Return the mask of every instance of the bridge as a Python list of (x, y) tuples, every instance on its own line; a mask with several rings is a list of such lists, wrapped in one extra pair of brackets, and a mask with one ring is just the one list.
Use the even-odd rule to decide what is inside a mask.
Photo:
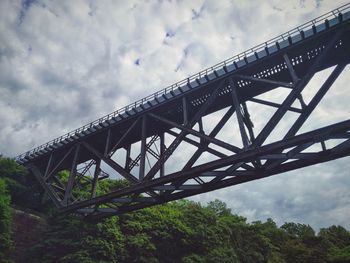
[[(16, 157), (17, 162), (25, 166), (32, 173), (61, 213), (76, 213), (95, 220), (127, 212), (266, 177), (348, 156), (350, 152), (350, 119), (304, 133), (298, 133), (310, 116), (350, 61), (350, 4), (346, 4), (313, 20), (174, 84), (149, 96)], [(309, 101), (304, 100), (303, 91), (315, 74), (329, 68), (330, 72)], [(115, 179), (117, 174), (128, 181), (127, 186), (102, 194), (98, 191), (102, 181), (107, 178)], [(254, 112), (254, 105), (263, 105), (275, 110), (259, 128), (254, 124), (252, 114), (266, 115), (266, 112)], [(279, 123), (292, 113), (294, 117), (285, 133), (274, 136)], [(220, 139), (218, 135), (227, 126), (236, 140)], [(278, 102), (272, 100), (266, 95), (276, 91), (283, 91), (286, 95)], [(76, 195), (83, 186), (90, 193), (84, 197)], [(69, 177), (64, 180), (59, 171), (69, 171)], [(184, 153), (189, 146), (193, 151), (188, 158)]]

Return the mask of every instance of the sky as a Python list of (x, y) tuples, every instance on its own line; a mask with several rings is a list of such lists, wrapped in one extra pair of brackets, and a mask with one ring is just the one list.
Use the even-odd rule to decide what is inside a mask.
[[(248, 1), (238, 0), (204, 1), (91, 1), (1, 0), (0, 8), (0, 154), (12, 157), (72, 130), (165, 87), (173, 83), (265, 41), (345, 3), (339, 0), (306, 1)], [(317, 229), (334, 224), (340, 224), (350, 229), (350, 166), (349, 157), (339, 160), (200, 195), (191, 199), (204, 203), (217, 198), (225, 202), (232, 211), (246, 217), (248, 221), (265, 220), (270, 217), (280, 224), (291, 221), (309, 224)], [(340, 78), (302, 130), (307, 130), (347, 119), (350, 112), (347, 106), (349, 97), (344, 90), (349, 80), (348, 66)], [(310, 94), (330, 71), (317, 75), (310, 85)], [(283, 92), (269, 95), (277, 99), (282, 96)], [(288, 127), (288, 120), (284, 120), (280, 125)]]

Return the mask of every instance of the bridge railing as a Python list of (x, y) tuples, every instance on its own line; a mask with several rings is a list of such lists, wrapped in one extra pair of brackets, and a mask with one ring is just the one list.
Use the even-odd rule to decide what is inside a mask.
[(259, 52), (281, 41), (288, 40), (288, 38), (298, 35), (305, 30), (319, 25), (330, 19), (337, 18), (341, 14), (350, 11), (350, 3), (344, 5), (318, 17), (282, 34), (234, 56), (219, 63), (211, 67), (205, 69), (199, 72), (173, 84), (148, 96), (138, 100), (135, 102), (106, 115), (98, 119), (72, 131), (28, 151), (20, 155), (15, 157), (16, 160), (20, 160), (27, 156), (35, 153), (48, 147), (53, 145), (82, 132), (96, 125), (98, 125), (110, 119), (146, 103), (156, 98), (169, 93), (203, 77), (207, 76), (212, 73), (226, 66), (242, 60)]

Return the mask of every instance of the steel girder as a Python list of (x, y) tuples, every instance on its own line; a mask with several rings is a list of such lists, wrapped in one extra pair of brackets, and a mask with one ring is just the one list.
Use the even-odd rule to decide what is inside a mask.
[[(136, 117), (125, 129), (122, 135), (115, 139), (113, 128), (108, 128), (97, 145), (88, 140), (82, 140), (66, 149), (63, 154), (51, 153), (44, 164), (38, 165), (34, 162), (30, 162), (25, 165), (34, 175), (61, 212), (74, 212), (94, 219), (98, 219), (147, 207), (237, 184), (243, 183), (311, 165), (350, 155), (350, 119), (342, 122), (297, 135), (300, 129), (349, 62), (348, 54), (335, 65), (328, 77), (307, 104), (304, 100), (302, 92), (312, 78), (331, 57), (335, 48), (339, 47), (344, 31), (338, 31), (311, 57), (309, 65), (301, 70), (297, 68), (298, 60), (293, 58), (286, 52), (277, 57), (278, 70), (290, 77), (280, 79), (237, 73), (230, 74), (216, 82), (213, 88), (196, 98), (191, 95), (183, 96), (180, 105), (176, 105), (178, 114), (176, 118), (170, 118), (166, 111), (150, 111)], [(267, 88), (261, 94), (280, 88), (288, 90), (288, 95), (278, 103), (267, 99), (246, 96), (243, 91), (245, 84), (258, 83)], [(248, 102), (268, 106), (277, 109), (258, 132), (252, 123)], [(114, 175), (109, 176), (107, 172), (119, 175), (128, 181), (128, 186), (121, 189), (112, 189), (106, 194), (98, 194), (99, 182), (107, 177), (115, 179)], [(289, 126), (282, 139), (266, 144), (272, 133), (289, 111), (299, 115)], [(219, 138), (218, 134), (227, 126), (236, 126), (241, 143), (237, 144)], [(192, 155), (181, 162), (169, 162), (171, 158), (185, 143), (195, 149)], [(227, 109), (208, 133), (203, 118), (221, 109)], [(208, 152), (214, 157), (199, 165), (198, 160)], [(69, 170), (68, 177), (61, 176), (61, 170)], [(83, 196), (79, 194), (81, 189), (90, 194)], [(171, 172), (167, 168), (171, 165), (177, 169)], [(139, 134), (138, 140), (130, 140)], [(222, 108), (220, 103), (226, 103)]]
[[(329, 126), (284, 140), (273, 143), (257, 148), (249, 149), (243, 152), (201, 165), (192, 168), (187, 170), (174, 173), (151, 180), (144, 181), (108, 194), (91, 199), (75, 203), (62, 209), (62, 212), (75, 212), (80, 213), (91, 218), (98, 219), (131, 211), (210, 191), (217, 189), (242, 183), (262, 178), (311, 165), (328, 161), (347, 156), (350, 154), (350, 120)], [(255, 162), (258, 160), (265, 161), (266, 165), (252, 169), (238, 169), (244, 164)], [(195, 184), (181, 183), (185, 180), (188, 181), (194, 178), (211, 178), (207, 183), (202, 180), (197, 180)], [(342, 139), (342, 142), (333, 147), (326, 147), (326, 142)], [(309, 151), (304, 151), (311, 148), (316, 145), (321, 145), (323, 150)], [(158, 195), (154, 196), (149, 195), (149, 192), (158, 192)], [(180, 182), (180, 186), (175, 184)]]

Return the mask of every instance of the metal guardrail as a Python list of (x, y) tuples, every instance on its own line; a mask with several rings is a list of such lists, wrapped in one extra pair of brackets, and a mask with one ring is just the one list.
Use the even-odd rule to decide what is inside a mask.
[(236, 55), (213, 66), (199, 72), (187, 78), (177, 82), (167, 87), (124, 107), (117, 110), (102, 117), (79, 128), (65, 134), (46, 143), (32, 149), (15, 157), (16, 160), (20, 160), (27, 156), (46, 148), (82, 132), (94, 126), (102, 123), (110, 119), (137, 107), (144, 104), (149, 101), (175, 90), (191, 82), (201, 78), (216, 71), (216, 70), (221, 69), (225, 66), (239, 61), (264, 49), (277, 42), (285, 40), (298, 34), (305, 30), (321, 24), (330, 19), (335, 18), (344, 13), (344, 11), (350, 11), (350, 3), (348, 3), (331, 11), (307, 22), (297, 27), (267, 41)]

